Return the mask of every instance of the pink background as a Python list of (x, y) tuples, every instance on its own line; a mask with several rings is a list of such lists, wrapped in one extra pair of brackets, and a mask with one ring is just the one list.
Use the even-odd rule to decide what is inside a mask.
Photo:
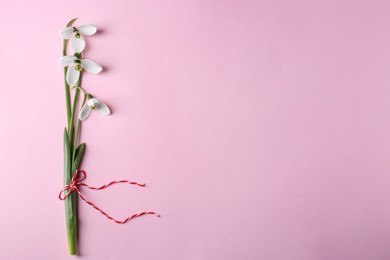
[(89, 173), (87, 183), (97, 186), (111, 180), (124, 178), (147, 183), (146, 189), (118, 185), (102, 192), (84, 191), (87, 197), (119, 219), (142, 210), (157, 210), (163, 217), (146, 216), (125, 225), (114, 224), (84, 203), (80, 203), (80, 259), (194, 260), (235, 259), (299, 260), (390, 259), (390, 2), (359, 0), (234, 1), (164, 0), (128, 1), (43, 1), (0, 0), (0, 66), (1, 110), (0, 147), (1, 169), (0, 259), (72, 259), (67, 252), (63, 203), (56, 197), (62, 186), (62, 134), (65, 123), (65, 107), (62, 69), (59, 65), (62, 43), (58, 32), (72, 17), (79, 17), (77, 24), (94, 23), (101, 32), (87, 39), (86, 56), (102, 64), (105, 70), (99, 75), (86, 75), (83, 86), (109, 104), (114, 113), (109, 118), (93, 114), (84, 125), (82, 139), (88, 146), (83, 168)]

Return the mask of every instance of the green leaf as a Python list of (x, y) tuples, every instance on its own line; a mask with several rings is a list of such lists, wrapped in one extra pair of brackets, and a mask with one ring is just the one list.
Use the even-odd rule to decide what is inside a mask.
[[(66, 198), (64, 203), (65, 205), (66, 222), (68, 242), (69, 251), (70, 255), (76, 255), (78, 251), (77, 238), (77, 207), (76, 209), (77, 202), (77, 198), (74, 192)], [(64, 181), (65, 185), (68, 185), (72, 177), (72, 173), (71, 169), (72, 167), (71, 158), (71, 152), (69, 138), (66, 128), (64, 130)]]
[(69, 184), (71, 177), (71, 152), (69, 138), (66, 128), (64, 130), (64, 171), (64, 184), (67, 185)]
[(87, 144), (83, 143), (78, 146), (78, 147), (75, 151), (75, 155), (73, 163), (72, 172), (74, 173), (79, 166), (84, 154), (85, 149), (86, 145)]

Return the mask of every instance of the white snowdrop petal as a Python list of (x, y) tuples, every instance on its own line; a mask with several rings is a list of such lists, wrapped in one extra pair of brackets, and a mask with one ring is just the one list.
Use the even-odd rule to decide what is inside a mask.
[(108, 115), (110, 114), (110, 110), (108, 106), (102, 102), (99, 102), (96, 106), (96, 110), (102, 115)]
[(74, 34), (71, 38), (71, 46), (74, 51), (78, 53), (80, 53), (84, 50), (85, 46), (85, 42), (83, 38), (80, 36), (79, 38), (75, 37), (75, 35)]
[(74, 56), (67, 55), (69, 56), (65, 56), (61, 57), (60, 62), (61, 66), (65, 67), (69, 65), (75, 60), (78, 59)]
[(87, 102), (81, 109), (79, 115), (79, 119), (82, 121), (86, 120), (89, 116), (91, 112), (91, 108), (87, 105)]
[(65, 39), (69, 39), (72, 35), (73, 31), (74, 33), (74, 28), (72, 27), (67, 27), (63, 29), (60, 32), (61, 37)]
[(79, 78), (80, 72), (76, 70), (75, 71), (75, 66), (73, 63), (68, 69), (67, 73), (66, 78), (67, 81), (70, 86), (75, 86)]
[(87, 103), (89, 107), (90, 106), (91, 107), (92, 106), (96, 106), (99, 102), (96, 98), (93, 98), (89, 99)]
[(93, 61), (88, 59), (85, 59), (81, 60), (82, 67), (86, 69), (89, 72), (95, 74), (97, 74), (102, 71), (102, 67), (100, 65)]
[(88, 35), (88, 36), (92, 35), (96, 33), (97, 29), (95, 26), (88, 24), (84, 25), (80, 25), (82, 26), (78, 27), (79, 32), (84, 35)]

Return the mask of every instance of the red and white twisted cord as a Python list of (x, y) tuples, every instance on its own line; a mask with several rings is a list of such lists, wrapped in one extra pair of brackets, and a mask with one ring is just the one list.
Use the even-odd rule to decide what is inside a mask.
[[(140, 187), (144, 187), (146, 185), (142, 183), (133, 182), (126, 180), (113, 181), (109, 183), (99, 187), (93, 187), (81, 182), (83, 180), (86, 178), (86, 171), (79, 169), (77, 169), (74, 174), (69, 184), (64, 187), (59, 194), (59, 199), (64, 200), (75, 190), (83, 201), (84, 201), (109, 219), (119, 224), (124, 224), (129, 221), (137, 217), (145, 215), (154, 215), (158, 217), (161, 216), (154, 212), (150, 212), (146, 211), (135, 214), (132, 215), (123, 220), (118, 220), (112, 217), (99, 208), (94, 204), (85, 198), (80, 191), (78, 186), (84, 186), (90, 189), (95, 190), (102, 190), (114, 184), (123, 183), (140, 186)], [(65, 194), (66, 190), (68, 192)]]

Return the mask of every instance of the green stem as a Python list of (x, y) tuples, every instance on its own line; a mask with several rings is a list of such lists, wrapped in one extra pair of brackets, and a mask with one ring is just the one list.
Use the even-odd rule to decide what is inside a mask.
[[(64, 78), (65, 90), (66, 104), (67, 120), (68, 130), (69, 128), (71, 113), (71, 109), (70, 92), (70, 88), (66, 80), (67, 70), (68, 70), (67, 67), (64, 67)], [(67, 54), (66, 48), (67, 44), (67, 40), (64, 40), (63, 43), (63, 56), (66, 56)]]
[[(74, 137), (74, 125), (75, 121), (76, 111), (78, 111), (78, 101), (80, 89), (79, 87), (80, 87), (82, 80), (82, 72), (80, 72), (79, 80), (78, 81), (76, 85), (75, 93), (74, 94), (73, 107), (71, 113), (69, 131), (69, 138), (71, 146), (71, 150), (73, 147), (73, 143), (75, 142)], [(75, 148), (77, 148), (76, 146)]]
[[(67, 70), (68, 70), (67, 67), (64, 67), (64, 82), (65, 88), (66, 106), (67, 121), (68, 129), (69, 129), (70, 120), (71, 114), (71, 110), (70, 91), (70, 87), (68, 84), (66, 80)], [(63, 46), (62, 55), (65, 56), (67, 55), (67, 39), (64, 39), (63, 42)], [(72, 26), (75, 21), (78, 19), (76, 18), (75, 18), (68, 22), (67, 27)]]
[[(76, 156), (76, 149), (78, 148), (79, 144), (80, 134), (81, 124), (82, 124), (81, 120), (78, 119), (76, 122), (76, 129), (74, 138), (73, 149), (73, 154), (72, 161), (74, 161)], [(82, 107), (83, 107), (86, 101), (86, 97), (84, 92), (83, 94), (84, 94), (83, 100), (81, 106)]]
[[(64, 129), (64, 184), (67, 185), (70, 183), (74, 170), (73, 169), (78, 167), (79, 162), (74, 164), (72, 160), (73, 154), (71, 147), (72, 141), (69, 137), (73, 131), (72, 114), (74, 118), (74, 112), (75, 108), (71, 111), (70, 87), (66, 80), (67, 69), (65, 66), (64, 71), (64, 75), (65, 93), (66, 101), (67, 123), (68, 129)], [(68, 242), (69, 251), (70, 255), (75, 255), (78, 253), (77, 232), (77, 197), (75, 193), (71, 193), (65, 200), (64, 205), (65, 203), (66, 222)], [(67, 56), (67, 40), (63, 40), (63, 50), (62, 52), (63, 56)], [(74, 22), (77, 18), (70, 20), (66, 27), (72, 26)]]
[(74, 123), (75, 111), (77, 110), (77, 106), (79, 91), (80, 90), (76, 89), (74, 94), (73, 105), (72, 111), (70, 119), (69, 132), (69, 138), (71, 146), (71, 150), (73, 146), (73, 137)]

